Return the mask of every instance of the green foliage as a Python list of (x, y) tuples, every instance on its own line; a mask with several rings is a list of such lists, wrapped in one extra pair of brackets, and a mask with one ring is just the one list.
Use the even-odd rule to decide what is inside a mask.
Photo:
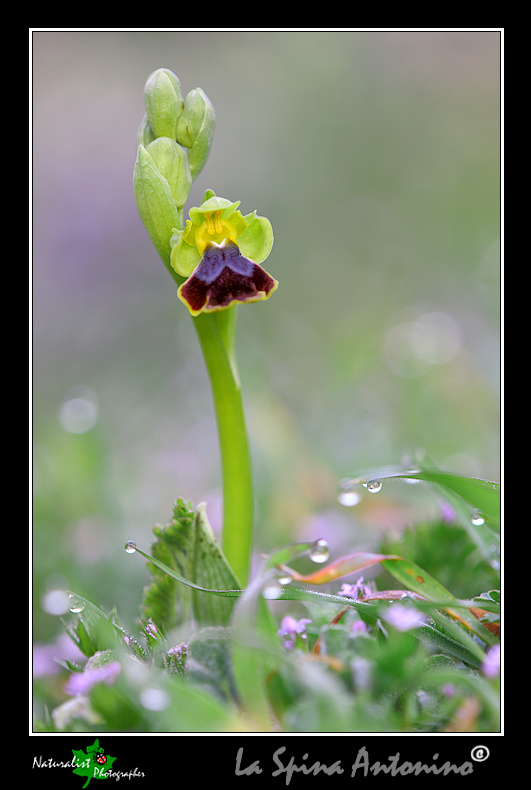
[(430, 484), (453, 509), (456, 521), (460, 522), (480, 550), (484, 558), (492, 563), (499, 560), (501, 497), (500, 485), (492, 481), (445, 472), (440, 470), (432, 463), (425, 459), (419, 464), (419, 468), (385, 467), (365, 472), (351, 479), (342, 481), (343, 491), (349, 491), (360, 485), (370, 485), (375, 483), (381, 488), (383, 481), (390, 479), (402, 479), (412, 483)]
[[(191, 563), (189, 558), (193, 552), (193, 536), (196, 513), (182, 500), (178, 500), (173, 509), (172, 519), (167, 526), (154, 526), (153, 531), (157, 539), (151, 546), (152, 556), (186, 576)], [(178, 583), (151, 563), (148, 568), (152, 577), (150, 585), (144, 590), (143, 611), (146, 618), (151, 616), (154, 622), (169, 628), (186, 621), (192, 613), (191, 592), (188, 588), (179, 588)]]
[(203, 169), (211, 149), (215, 125), (215, 114), (210, 100), (200, 88), (190, 91), (183, 102), (179, 80), (171, 70), (160, 67), (149, 76), (144, 89), (146, 112), (139, 129), (137, 137), (138, 147), (133, 179), (135, 198), (140, 216), (156, 249), (168, 267), (170, 258), (170, 239), (176, 229), (183, 231), (182, 209), (188, 197), (193, 181)]
[[(220, 437), (223, 478), (225, 556), (210, 528), (204, 507), (177, 500), (169, 524), (155, 527), (150, 554), (130, 543), (128, 551), (144, 557), (152, 580), (143, 593), (138, 626), (126, 632), (114, 610), (109, 614), (79, 594), (65, 628), (84, 658), (60, 662), (68, 680), (35, 728), (40, 732), (91, 731), (128, 732), (390, 732), (407, 733), (500, 731), (499, 628), (501, 601), (498, 585), (500, 514), (500, 487), (495, 482), (445, 473), (429, 465), (416, 469), (391, 468), (372, 470), (344, 484), (381, 487), (383, 479), (400, 478), (432, 486), (453, 506), (456, 524), (436, 523), (408, 528), (399, 540), (385, 541), (380, 553), (358, 552), (321, 566), (328, 559), (318, 542), (281, 547), (265, 558), (247, 585), (254, 503), (248, 446), (235, 353), (235, 309), (229, 311), (196, 317), (194, 322), (210, 377)], [(133, 186), (139, 213), (156, 248), (176, 282), (189, 275), (204, 256), (202, 234), (217, 245), (236, 239), (260, 261), (269, 253), (273, 237), (269, 221), (252, 214), (243, 217), (209, 190), (185, 229), (183, 209), (193, 181), (202, 170), (210, 151), (215, 120), (211, 103), (200, 88), (190, 92), (183, 101), (178, 78), (168, 69), (158, 69), (148, 78), (144, 93), (146, 112), (139, 131)], [(378, 591), (357, 585), (355, 592), (336, 591), (332, 586), (339, 578), (377, 564), (385, 570)], [(74, 753), (87, 786), (96, 775), (93, 764), (101, 752), (97, 740), (86, 752)], [(300, 554), (309, 554), (320, 569), (303, 577), (290, 567)], [(108, 771), (114, 758), (103, 759)], [(326, 584), (324, 593), (313, 587)]]
[[(281, 547), (266, 557), (246, 590), (228, 586), (235, 581), (208, 525), (203, 509), (178, 499), (167, 527), (156, 526), (151, 556), (137, 547), (136, 553), (144, 556), (153, 580), (143, 594), (141, 631), (134, 637), (119, 624), (115, 611), (109, 615), (79, 596), (74, 617), (66, 627), (71, 637), (90, 659), (84, 668), (64, 661), (63, 665), (84, 691), (84, 707), (70, 714), (68, 701), (54, 709), (50, 718), (35, 725), (42, 731), (55, 731), (60, 721), (63, 730), (146, 732), (286, 731), (291, 732), (499, 732), (499, 673), (485, 670), (489, 650), (497, 649), (498, 639), (484, 627), (500, 620), (500, 593), (492, 588), (469, 600), (457, 599), (420, 564), (391, 555), (356, 555), (332, 563), (314, 575), (334, 579), (349, 562), (368, 563), (371, 556), (394, 575), (394, 587), (350, 597), (277, 582), (289, 573), (297, 579), (289, 564), (316, 548), (316, 542)], [(443, 539), (443, 526), (439, 523), (407, 529), (401, 541), (386, 546), (432, 562), (429, 570), (442, 573), (456, 556), (465, 560), (473, 554), (468, 535), (459, 526), (450, 528), (449, 546), (456, 542), (457, 555), (443, 554), (436, 563), (434, 543)], [(303, 637), (288, 650), (277, 634), (287, 601), (304, 621)], [(428, 597), (396, 588), (396, 582), (409, 577), (410, 568), (422, 575)], [(471, 633), (467, 617), (474, 606), (483, 612), (482, 623), (475, 619), (475, 633), (486, 635), (486, 642)], [(473, 560), (478, 582), (489, 575)], [(403, 625), (398, 615), (414, 613), (413, 621)], [(284, 602), (282, 613), (275, 611), (276, 600)], [(187, 641), (177, 641), (185, 628)], [(449, 587), (454, 578), (446, 572)]]
[[(153, 530), (157, 540), (152, 544), (151, 553), (153, 558), (201, 587), (217, 589), (236, 589), (238, 584), (211, 530), (204, 506), (193, 509), (191, 505), (180, 498), (174, 506), (172, 519), (167, 526), (156, 525)], [(144, 592), (143, 613), (145, 618), (151, 618), (159, 626), (168, 629), (185, 624), (191, 619), (202, 624), (227, 625), (232, 609), (232, 602), (228, 599), (211, 596), (199, 595), (191, 588), (181, 584), (152, 562), (147, 565), (153, 579)]]
[(488, 588), (498, 584), (498, 573), (489, 563), (484, 562), (480, 552), (464, 528), (454, 521), (448, 522), (436, 520), (432, 522), (422, 522), (406, 528), (398, 538), (384, 537), (379, 548), (382, 553), (397, 554), (410, 558), (436, 578), (458, 597), (465, 598), (471, 597)]
[(114, 610), (108, 615), (89, 601), (79, 596), (75, 596), (76, 601), (79, 605), (79, 609), (70, 621), (63, 621), (64, 626), (67, 633), (83, 655), (89, 658), (102, 651), (115, 648), (123, 643), (124, 638), (132, 651), (138, 655), (142, 655), (142, 649), (139, 643), (128, 633), (121, 626)]

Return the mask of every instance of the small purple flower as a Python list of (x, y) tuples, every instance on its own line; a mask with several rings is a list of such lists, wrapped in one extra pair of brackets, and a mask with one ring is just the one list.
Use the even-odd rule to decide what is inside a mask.
[(443, 523), (450, 524), (455, 523), (457, 519), (455, 511), (453, 507), (446, 500), (442, 500), (440, 504), (440, 516)]
[(364, 577), (360, 577), (354, 584), (342, 584), (341, 590), (339, 591), (338, 595), (355, 599), (371, 595), (372, 591), (370, 584), (364, 584)]
[(297, 620), (290, 616), (285, 616), (282, 620), (280, 628), (276, 634), (280, 637), (284, 637), (284, 641), (283, 646), (290, 651), (296, 645), (297, 637), (304, 639), (306, 638), (306, 625), (312, 622), (310, 621), (312, 620), (304, 618)]
[(385, 615), (385, 620), (393, 626), (399, 631), (404, 632), (423, 625), (427, 619), (413, 607), (403, 605), (398, 603), (393, 603), (388, 609)]
[(188, 651), (189, 643), (184, 643), (184, 642), (170, 648), (167, 652), (169, 656), (180, 659), (184, 656), (186, 657)]
[(118, 661), (114, 661), (99, 667), (85, 669), (82, 673), (76, 672), (71, 675), (64, 689), (67, 694), (73, 695), (87, 694), (96, 683), (105, 682), (108, 686), (112, 684), (121, 670), (121, 666)]
[(498, 644), (489, 649), (483, 662), (481, 669), (486, 676), (490, 678), (496, 678), (500, 671), (500, 645)]
[(451, 682), (447, 682), (442, 686), (441, 690), (444, 696), (450, 698), (454, 696), (456, 692), (456, 688), (454, 684)]
[(367, 632), (367, 627), (366, 623), (362, 620), (357, 620), (352, 623), (351, 630), (352, 634), (355, 635)]
[(189, 643), (183, 642), (168, 649), (167, 654), (166, 664), (168, 668), (172, 673), (176, 673), (181, 675), (184, 673), (188, 656)]
[(156, 638), (160, 635), (157, 628), (151, 617), (150, 616), (146, 622), (145, 629), (146, 634), (151, 637)]

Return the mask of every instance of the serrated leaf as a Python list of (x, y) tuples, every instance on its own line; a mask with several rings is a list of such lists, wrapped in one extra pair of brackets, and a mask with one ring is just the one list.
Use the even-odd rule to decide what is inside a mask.
[(142, 606), (144, 619), (151, 618), (159, 627), (163, 626), (168, 629), (189, 620), (192, 612), (192, 594), (189, 588), (179, 588), (175, 580), (158, 566), (157, 561), (187, 577), (192, 573), (195, 512), (190, 505), (179, 499), (175, 504), (170, 522), (166, 526), (156, 525), (152, 529), (156, 539), (151, 546), (152, 561), (146, 564), (152, 579), (150, 585), (145, 588)]
[[(194, 588), (223, 590), (238, 589), (238, 583), (213, 533), (207, 518), (205, 505), (201, 504), (195, 509), (179, 499), (174, 507), (172, 521), (166, 527), (156, 526), (154, 530), (157, 540), (151, 546), (152, 555), (148, 559), (148, 568), (154, 579), (144, 593), (143, 610), (146, 617), (151, 617), (158, 626), (162, 625), (167, 629), (189, 621), (190, 616), (203, 625), (226, 625), (230, 619), (233, 603), (218, 596), (199, 595)], [(168, 568), (174, 573), (168, 575)], [(191, 583), (180, 584), (184, 580)]]

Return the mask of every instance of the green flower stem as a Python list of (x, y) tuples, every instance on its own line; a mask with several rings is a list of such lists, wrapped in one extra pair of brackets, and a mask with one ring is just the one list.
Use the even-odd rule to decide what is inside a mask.
[(223, 487), (223, 518), (222, 549), (240, 585), (245, 588), (248, 580), (254, 517), (254, 500), (250, 451), (244, 414), (240, 383), (235, 355), (236, 305), (225, 310), (200, 314), (193, 319), (210, 379), (219, 434)]
[[(221, 459), (223, 491), (223, 516), (222, 549), (241, 587), (245, 588), (249, 575), (254, 517), (254, 497), (251, 459), (242, 398), (240, 381), (235, 352), (235, 337), (237, 313), (237, 305), (233, 305), (227, 309), (208, 313), (202, 313), (192, 319), (201, 347), (210, 380), (219, 436)], [(173, 279), (179, 285), (185, 280), (166, 264)]]

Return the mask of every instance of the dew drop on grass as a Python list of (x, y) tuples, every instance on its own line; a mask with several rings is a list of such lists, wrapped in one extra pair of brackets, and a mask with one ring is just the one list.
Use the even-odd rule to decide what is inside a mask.
[(322, 563), (327, 561), (329, 557), (329, 549), (328, 544), (325, 540), (321, 539), (316, 542), (314, 547), (310, 551), (310, 558), (313, 562), (318, 563)]
[(485, 519), (481, 513), (480, 511), (476, 510), (472, 512), (471, 517), (471, 523), (475, 526), (481, 526), (485, 523)]
[(77, 597), (73, 595), (69, 595), (69, 608), (72, 613), (79, 613), (83, 611), (85, 607), (85, 603), (82, 599)]
[(292, 582), (292, 578), (291, 576), (286, 574), (287, 575), (280, 576), (277, 581), (281, 586), (285, 586), (291, 583)]
[(125, 545), (125, 551), (130, 554), (135, 552), (136, 550), (136, 545), (134, 541), (130, 540)]
[(366, 487), (368, 492), (373, 493), (378, 493), (382, 488), (382, 482), (379, 480), (372, 480), (367, 482)]

